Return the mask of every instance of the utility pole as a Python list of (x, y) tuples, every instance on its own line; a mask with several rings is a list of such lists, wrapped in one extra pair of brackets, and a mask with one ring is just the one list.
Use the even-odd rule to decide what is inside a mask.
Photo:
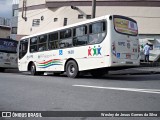
[(96, 10), (96, 0), (92, 0), (92, 18), (95, 18)]

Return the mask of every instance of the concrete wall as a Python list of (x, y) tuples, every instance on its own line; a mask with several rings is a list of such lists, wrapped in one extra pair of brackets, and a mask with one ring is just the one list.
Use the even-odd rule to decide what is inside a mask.
[[(61, 1), (51, 0), (27, 0), (27, 9), (25, 12), (27, 20), (26, 22), (22, 17), (22, 10), (23, 0), (20, 0), (19, 5), (18, 26), (18, 35), (21, 36), (29, 35), (60, 27), (62, 27), (64, 22), (64, 18), (68, 18), (67, 25), (71, 24), (86, 20), (87, 20), (86, 15), (91, 15), (92, 11), (92, 10), (91, 6), (87, 5), (85, 7), (85, 4), (77, 6), (75, 7), (78, 7), (78, 10), (72, 10), (69, 3), (71, 2), (65, 0)], [(149, 6), (118, 6), (120, 5), (114, 6), (106, 6), (100, 5), (96, 7), (96, 17), (105, 15), (110, 14), (115, 14), (127, 16), (132, 18), (136, 20), (138, 24), (139, 30), (139, 34), (143, 34), (148, 35), (146, 34), (153, 35), (160, 35), (160, 17), (159, 10), (160, 12), (160, 7)], [(34, 19), (41, 19), (43, 16), (44, 20), (40, 20), (40, 25), (38, 26), (32, 26), (32, 23)], [(62, 3), (67, 5), (65, 6), (57, 7), (51, 7), (47, 6), (51, 4), (48, 3), (51, 2), (52, 6), (54, 6), (54, 1), (56, 5), (61, 5), (60, 2), (64, 2)], [(84, 15), (83, 19), (78, 19), (78, 14), (82, 14)], [(72, 0), (71, 5), (75, 2), (79, 0)], [(54, 22), (54, 18), (58, 18), (58, 21)], [(134, 5), (138, 3), (134, 2)], [(144, 4), (145, 3), (146, 5), (146, 2), (142, 3)], [(132, 3), (130, 2), (128, 1), (128, 3)], [(89, 2), (90, 1), (92, 0), (88, 0)], [(84, 0), (84, 1), (88, 2), (85, 0)], [(106, 1), (108, 0), (103, 0)], [(126, 0), (125, 3), (126, 5)], [(58, 4), (56, 3), (59, 2)]]
[(4, 27), (0, 26), (0, 38), (8, 38), (10, 35), (10, 28), (8, 27)]
[[(12, 15), (11, 22), (11, 32), (13, 27), (19, 27), (18, 26), (18, 16), (14, 16)], [(17, 40), (17, 34), (12, 34), (12, 31), (10, 34), (11, 39)], [(15, 9), (18, 9), (18, 4), (13, 4), (12, 7), (12, 13), (13, 13), (14, 8)], [(17, 28), (17, 29), (18, 29), (19, 28)]]
[[(26, 12), (27, 21), (26, 21), (20, 17), (18, 19), (18, 34), (24, 34), (28, 35), (43, 31), (47, 30), (52, 29), (63, 26), (63, 24), (64, 18), (68, 18), (68, 24), (72, 24), (78, 22), (86, 20), (85, 16), (83, 19), (78, 19), (78, 14), (91, 15), (91, 8), (89, 7), (81, 7), (83, 6), (77, 8), (79, 8), (78, 12), (77, 10), (74, 10), (69, 7), (54, 8), (50, 9), (47, 8), (35, 10), (31, 10)], [(139, 33), (142, 34), (160, 34), (160, 14), (157, 12), (160, 11), (160, 7), (115, 7), (111, 6), (113, 7), (97, 7), (96, 17), (101, 16), (108, 14), (115, 14), (127, 16), (132, 18), (136, 20), (138, 24), (139, 28)], [(32, 24), (33, 19), (41, 19), (42, 15), (44, 17), (44, 21), (40, 21), (40, 25), (36, 27), (33, 27)], [(54, 22), (54, 18), (58, 18), (58, 22)], [(21, 16), (22, 12), (19, 12), (19, 16)]]

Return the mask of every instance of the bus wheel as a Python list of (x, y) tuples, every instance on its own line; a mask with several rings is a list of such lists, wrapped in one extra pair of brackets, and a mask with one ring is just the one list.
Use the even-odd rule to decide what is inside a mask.
[(78, 67), (78, 66), (75, 61), (71, 60), (67, 62), (66, 67), (66, 72), (67, 76), (71, 78), (75, 78), (78, 77), (79, 72)]
[(92, 76), (96, 78), (104, 76), (107, 72), (108, 71), (102, 70), (92, 70), (90, 73)]
[(32, 64), (31, 66), (30, 73), (31, 71), (31, 75), (37, 75), (36, 68), (35, 64)]

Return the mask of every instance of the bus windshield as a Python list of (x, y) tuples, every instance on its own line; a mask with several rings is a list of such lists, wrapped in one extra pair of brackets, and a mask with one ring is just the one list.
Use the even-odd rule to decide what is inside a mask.
[(125, 16), (124, 18), (122, 17), (114, 17), (114, 25), (115, 29), (118, 33), (130, 35), (135, 36), (137, 36), (138, 32), (138, 29), (136, 21), (133, 20), (129, 18), (128, 20)]
[(17, 47), (18, 42), (14, 40), (8, 39), (0, 38), (0, 52), (12, 53), (16, 53)]

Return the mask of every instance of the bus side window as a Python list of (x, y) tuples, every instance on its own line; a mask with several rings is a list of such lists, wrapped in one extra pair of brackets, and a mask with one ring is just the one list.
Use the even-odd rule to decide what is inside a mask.
[(39, 51), (45, 51), (47, 48), (47, 35), (42, 35), (40, 36), (39, 37), (38, 50)]
[(73, 29), (73, 46), (86, 45), (88, 42), (87, 28), (87, 26), (85, 25), (81, 26), (80, 26)]
[(90, 25), (89, 26), (89, 44), (94, 44), (102, 42), (106, 34), (106, 24), (103, 20), (102, 22), (97, 22)]
[(38, 38), (36, 37), (32, 37), (30, 40), (30, 52), (37, 52), (37, 48)]
[(22, 40), (21, 42), (20, 40), (19, 53), (19, 59), (23, 58), (26, 54), (28, 50), (28, 40)]
[(60, 36), (59, 47), (61, 48), (65, 48), (73, 46), (72, 45), (71, 31), (71, 29), (68, 29), (60, 31)]
[(59, 48), (58, 43), (58, 32), (53, 33), (49, 34), (49, 40), (48, 45), (48, 49), (55, 49)]

